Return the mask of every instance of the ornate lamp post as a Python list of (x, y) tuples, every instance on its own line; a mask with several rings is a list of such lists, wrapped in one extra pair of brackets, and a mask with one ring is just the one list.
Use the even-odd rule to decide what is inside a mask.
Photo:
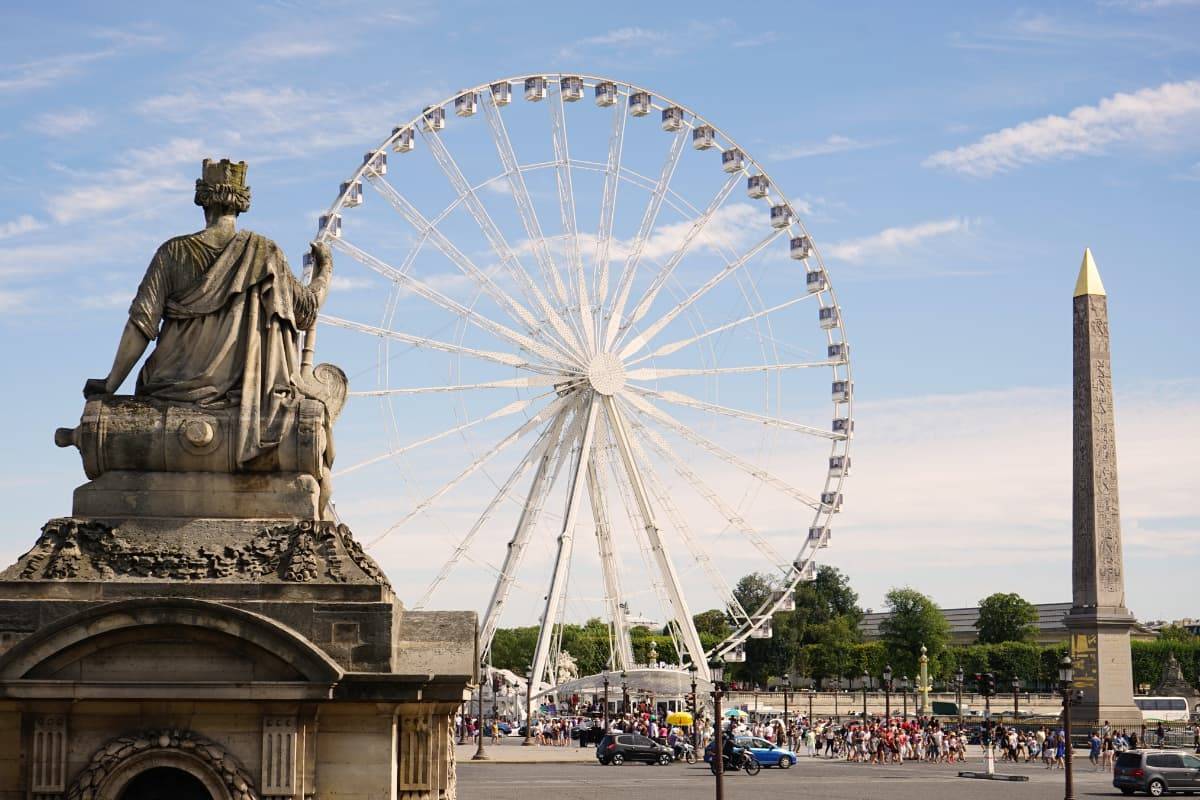
[(930, 709), (929, 694), (932, 688), (928, 670), (928, 662), (927, 649), (922, 643), (920, 650), (918, 676), (919, 708), (918, 713), (922, 715), (929, 713)]
[(527, 672), (526, 711), (526, 715), (525, 736), (521, 746), (532, 746), (535, 744), (531, 737), (533, 719), (532, 718), (533, 671), (531, 667)]
[(960, 729), (963, 727), (962, 693), (964, 682), (964, 672), (960, 664), (955, 675), (956, 699), (956, 703), (958, 714), (958, 725)]
[(832, 679), (832, 686), (834, 694), (834, 715), (835, 719), (840, 717), (838, 706), (840, 691), (840, 684), (841, 682), (840, 675)]
[(885, 667), (883, 674), (883, 687), (885, 695), (885, 721), (890, 723), (891, 714), (890, 713), (890, 695), (892, 684), (893, 671), (890, 664)]
[(1021, 680), (1017, 677), (1013, 677), (1011, 683), (1013, 694), (1014, 712), (1014, 722), (1019, 712), (1019, 693), (1021, 686)]
[(486, 672), (487, 668), (484, 667), (485, 671), (479, 682), (477, 689), (479, 694), (478, 701), (478, 713), (479, 723), (477, 727), (478, 742), (476, 751), (471, 760), (481, 761), (489, 759), (485, 752), (484, 746), (483, 711), (483, 692), (484, 686), (487, 681)]
[(865, 669), (862, 675), (863, 681), (863, 698), (862, 721), (864, 726), (866, 725), (867, 715), (867, 699), (870, 680), (870, 674)]
[(1071, 724), (1070, 709), (1074, 699), (1073, 692), (1073, 662), (1069, 655), (1064, 655), (1059, 668), (1059, 687), (1063, 702), (1063, 728), (1065, 739), (1065, 787), (1064, 800), (1075, 800), (1073, 788), (1073, 751), (1071, 741)]
[(605, 735), (609, 732), (610, 728), (609, 719), (609, 679), (607, 671), (603, 674), (603, 721)]
[(629, 712), (628, 706), (629, 702), (627, 680), (627, 674), (624, 668), (621, 672), (622, 685), (622, 703), (621, 712), (623, 716)]
[(903, 717), (904, 721), (907, 721), (907, 692), (909, 681), (907, 674), (900, 677), (900, 686), (903, 703)]
[(715, 784), (715, 800), (723, 800), (723, 775), (724, 771), (723, 756), (723, 741), (721, 700), (723, 696), (723, 689), (724, 663), (718, 658), (709, 664), (713, 689), (712, 694), (714, 713), (714, 752), (713, 757)]
[(691, 711), (692, 717), (691, 734), (692, 744), (694, 748), (699, 748), (698, 727), (698, 711), (697, 684), (697, 667), (694, 663), (690, 663), (688, 668), (691, 676)]
[(790, 675), (785, 675), (783, 679), (784, 691), (784, 704), (783, 719), (784, 739), (789, 748), (791, 744), (791, 740), (788, 712), (788, 704), (791, 687), (791, 680)]
[(813, 721), (813, 706), (814, 696), (817, 691), (817, 687), (808, 687), (808, 724), (811, 728)]
[(458, 745), (465, 745), (470, 711), (470, 700), (468, 699), (460, 708), (461, 723), (459, 729), (459, 734)]

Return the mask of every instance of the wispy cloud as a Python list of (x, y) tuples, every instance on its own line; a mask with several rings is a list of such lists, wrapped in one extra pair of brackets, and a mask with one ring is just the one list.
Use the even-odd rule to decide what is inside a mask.
[(658, 29), (635, 26), (624, 26), (580, 39), (560, 49), (558, 56), (563, 59), (576, 58), (586, 55), (594, 57), (611, 56), (675, 56), (701, 42), (710, 40), (718, 34), (724, 25), (722, 21), (693, 21), (670, 28)]
[(27, 310), (35, 294), (32, 290), (16, 290), (0, 289), (0, 313), (10, 313), (19, 312)]
[(986, 177), (1029, 164), (1064, 158), (1105, 153), (1111, 146), (1123, 144), (1160, 144), (1200, 126), (1200, 81), (1192, 80), (1143, 89), (1130, 93), (1118, 93), (1103, 99), (1098, 104), (1077, 107), (1064, 116), (1050, 115), (989, 134), (973, 144), (935, 153), (923, 161), (924, 166), (946, 169), (978, 177)]
[(1195, 42), (1187, 38), (1157, 31), (1138, 28), (1125, 23), (1118, 24), (1070, 19), (1043, 13), (1021, 13), (1008, 21), (979, 32), (952, 31), (948, 37), (949, 46), (959, 49), (1004, 52), (1027, 52), (1033, 50), (1045, 51), (1096, 45), (1102, 43), (1108, 46), (1155, 46), (1161, 49), (1195, 49)]
[(1135, 11), (1152, 11), (1173, 8), (1182, 8), (1200, 6), (1200, 0), (1103, 0), (1102, 5), (1127, 9)]
[(771, 158), (778, 160), (788, 160), (868, 149), (887, 144), (886, 140), (860, 140), (838, 134), (833, 134), (821, 141), (800, 143), (779, 148), (771, 152)]
[(92, 111), (85, 109), (70, 109), (60, 111), (43, 113), (36, 116), (27, 123), (26, 127), (41, 134), (56, 138), (74, 136), (93, 127), (97, 124), (97, 116)]
[(30, 215), (24, 214), (12, 220), (5, 222), (0, 222), (0, 239), (5, 239), (39, 230), (45, 227), (44, 223), (40, 222)]
[(833, 243), (822, 248), (828, 258), (854, 263), (860, 263), (868, 259), (893, 255), (916, 247), (932, 239), (967, 233), (972, 225), (968, 219), (958, 217), (931, 221), (904, 227), (890, 227), (870, 236)]
[(131, 49), (160, 44), (162, 40), (160, 36), (132, 31), (119, 31), (104, 29), (93, 32), (93, 37), (108, 42), (108, 46), (100, 49), (56, 54), (43, 58), (0, 67), (0, 93), (19, 93), (49, 87), (78, 76), (91, 64), (119, 55)]

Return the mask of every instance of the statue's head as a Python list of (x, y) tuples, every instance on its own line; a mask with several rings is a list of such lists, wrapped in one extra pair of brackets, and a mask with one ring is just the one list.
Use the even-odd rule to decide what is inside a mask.
[(237, 213), (248, 212), (251, 200), (251, 190), (245, 183), (247, 166), (244, 161), (232, 162), (228, 159), (214, 160), (204, 159), (202, 165), (202, 177), (196, 181), (194, 203), (206, 210), (221, 208)]

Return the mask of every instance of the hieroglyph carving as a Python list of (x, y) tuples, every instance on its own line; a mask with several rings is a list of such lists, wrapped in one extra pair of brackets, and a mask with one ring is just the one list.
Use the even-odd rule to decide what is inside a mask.
[(354, 539), (347, 526), (325, 521), (301, 521), (263, 528), (245, 544), (223, 547), (218, 551), (201, 546), (189, 547), (186, 541), (159, 540), (153, 545), (134, 545), (122, 537), (118, 529), (101, 522), (62, 517), (46, 523), (36, 545), (2, 576), (24, 580), (65, 579), (102, 580), (123, 577), (181, 580), (216, 579), (295, 582), (328, 581), (336, 582), (361, 581), (361, 576), (350, 574), (354, 570), (375, 584), (389, 586), (385, 575)]
[(1073, 581), (1075, 606), (1124, 606), (1123, 574), (1111, 367), (1109, 357), (1109, 334), (1105, 296), (1085, 295), (1074, 299), (1075, 346), (1074, 351), (1075, 390), (1074, 401), (1074, 537)]
[(199, 759), (225, 784), (234, 800), (259, 800), (259, 796), (249, 775), (238, 760), (217, 743), (190, 731), (174, 729), (147, 731), (139, 734), (119, 737), (112, 740), (97, 750), (86, 767), (78, 774), (67, 795), (67, 800), (92, 800), (109, 776), (115, 772), (125, 760), (151, 750), (186, 752)]

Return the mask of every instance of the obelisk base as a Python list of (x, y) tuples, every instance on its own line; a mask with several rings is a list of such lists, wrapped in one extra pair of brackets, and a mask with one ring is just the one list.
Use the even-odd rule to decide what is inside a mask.
[(1129, 631), (1135, 623), (1133, 615), (1123, 607), (1093, 607), (1074, 607), (1063, 621), (1070, 633), (1070, 650), (1074, 671), (1074, 687), (1083, 692), (1083, 698), (1072, 706), (1072, 721), (1076, 730), (1082, 732), (1098, 729), (1107, 722), (1115, 730), (1139, 730), (1143, 723), (1142, 713), (1133, 702), (1132, 691), (1133, 685)]

